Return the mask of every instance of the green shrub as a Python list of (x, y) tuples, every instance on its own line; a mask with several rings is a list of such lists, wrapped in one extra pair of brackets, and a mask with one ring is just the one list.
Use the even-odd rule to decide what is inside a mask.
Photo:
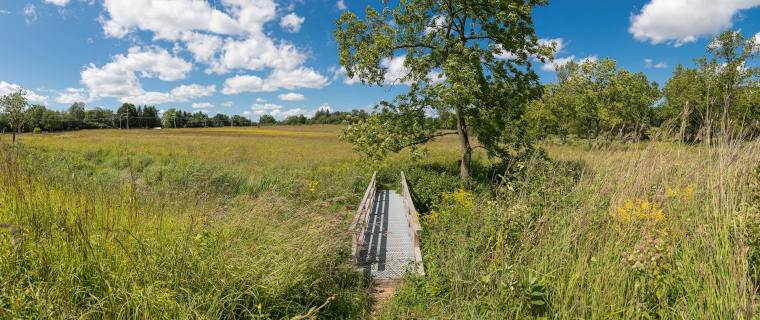
[(38, 127), (34, 129), (33, 132), (34, 134), (38, 134), (42, 132), (42, 130)]

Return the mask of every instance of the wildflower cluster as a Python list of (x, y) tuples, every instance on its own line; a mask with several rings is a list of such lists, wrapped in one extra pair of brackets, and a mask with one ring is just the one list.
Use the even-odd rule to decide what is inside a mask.
[(423, 224), (425, 225), (438, 223), (440, 218), (446, 218), (450, 219), (452, 218), (461, 219), (461, 221), (465, 221), (472, 211), (474, 198), (473, 195), (460, 188), (453, 192), (446, 192), (442, 194), (443, 200), (441, 204), (440, 204), (425, 217)]
[(669, 219), (664, 213), (661, 203), (652, 203), (639, 199), (635, 201), (628, 199), (622, 207), (616, 207), (617, 212), (612, 214), (614, 218), (618, 219), (622, 222), (647, 221), (665, 222)]
[(648, 315), (660, 313), (661, 309), (669, 304), (670, 298), (678, 296), (678, 280), (681, 275), (682, 264), (675, 261), (673, 254), (673, 246), (669, 244), (670, 239), (652, 236), (643, 238), (634, 248), (633, 253), (622, 252), (621, 263), (629, 269), (635, 281), (634, 287), (638, 310)]

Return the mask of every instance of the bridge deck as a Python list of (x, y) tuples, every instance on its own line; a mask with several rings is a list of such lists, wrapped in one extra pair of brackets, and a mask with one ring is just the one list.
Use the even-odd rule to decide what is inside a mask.
[(359, 266), (363, 268), (366, 275), (376, 279), (401, 278), (405, 272), (416, 272), (414, 250), (413, 244), (409, 234), (409, 227), (406, 216), (403, 198), (393, 190), (377, 190), (372, 208), (368, 220), (368, 224), (362, 238), (363, 244), (358, 259)]

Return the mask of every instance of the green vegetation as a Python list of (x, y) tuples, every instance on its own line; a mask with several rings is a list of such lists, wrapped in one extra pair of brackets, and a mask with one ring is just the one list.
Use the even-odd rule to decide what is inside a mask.
[[(333, 32), (339, 49), (340, 63), (346, 70), (349, 77), (356, 77), (364, 83), (379, 86), (406, 83), (411, 84), (408, 92), (398, 95), (393, 102), (383, 101), (376, 105), (373, 116), (349, 127), (340, 134), (342, 138), (354, 144), (354, 149), (377, 161), (381, 160), (389, 153), (409, 147), (416, 158), (425, 155), (426, 149), (416, 147), (443, 135), (458, 135), (460, 140), (460, 177), (469, 179), (472, 154), (475, 148), (484, 148), (491, 156), (508, 157), (512, 148), (520, 149), (527, 145), (519, 126), (527, 104), (539, 96), (541, 89), (537, 75), (532, 68), (531, 58), (543, 62), (552, 58), (553, 45), (539, 45), (533, 26), (532, 11), (534, 7), (548, 5), (546, 0), (514, 1), (510, 0), (490, 1), (486, 3), (437, 0), (410, 0), (391, 8), (386, 1), (381, 12), (367, 5), (365, 19), (360, 21), (355, 13), (347, 11), (335, 22), (337, 29)], [(425, 119), (429, 111), (452, 113), (456, 121), (456, 131), (442, 132)], [(401, 74), (388, 74), (388, 68), (383, 66), (383, 59), (395, 59), (402, 58), (405, 73)]]
[[(531, 11), (546, 1), (492, 1), (488, 3), (412, 0), (379, 12), (368, 6), (364, 22), (348, 11), (342, 15), (335, 33), (346, 74), (370, 84), (410, 83), (411, 91), (376, 106), (374, 113), (320, 111), (311, 119), (298, 115), (279, 122), (267, 114), (256, 123), (239, 116), (191, 114), (170, 108), (159, 119), (156, 107), (125, 104), (117, 111), (88, 110), (79, 102), (63, 113), (27, 104), (23, 90), (1, 97), (2, 127), (13, 133), (10, 140), (0, 135), (0, 318), (163, 319), (348, 319), (372, 317), (371, 280), (363, 277), (351, 263), (348, 224), (373, 171), (378, 171), (378, 186), (399, 189), (399, 171), (405, 171), (423, 229), (421, 247), (427, 275), (407, 274), (401, 289), (376, 313), (377, 318), (538, 319), (754, 319), (760, 317), (760, 146), (758, 135), (760, 68), (750, 64), (760, 51), (754, 39), (729, 30), (713, 40), (693, 70), (679, 64), (662, 91), (642, 73), (634, 74), (609, 59), (557, 66), (558, 81), (542, 87), (531, 69), (531, 59), (551, 59), (551, 47), (539, 45), (533, 31)], [(15, 136), (18, 132), (96, 128), (148, 128), (160, 125), (178, 130), (107, 130)], [(403, 53), (408, 73), (391, 80), (380, 62)], [(409, 147), (412, 159), (391, 154)]]
[(324, 305), (316, 314), (325, 319), (351, 318), (368, 310), (369, 298), (363, 291), (371, 284), (349, 265), (350, 241), (345, 232), (371, 169), (352, 166), (355, 157), (336, 137), (338, 127), (315, 127), (307, 132), (273, 128), (265, 130), (245, 129), (210, 129), (147, 131), (83, 131), (65, 134), (24, 135), (19, 145), (0, 144), (0, 318), (93, 318), (150, 319), (288, 318), (309, 313), (312, 308)]

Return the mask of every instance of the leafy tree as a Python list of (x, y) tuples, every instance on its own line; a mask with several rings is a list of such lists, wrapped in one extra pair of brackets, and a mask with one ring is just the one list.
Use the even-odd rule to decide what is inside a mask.
[(82, 120), (85, 118), (86, 112), (85, 107), (85, 103), (80, 102), (76, 102), (72, 104), (68, 110), (68, 114), (74, 119), (78, 120)]
[[(460, 174), (463, 179), (469, 178), (472, 149), (470, 138), (476, 133), (479, 143), (491, 156), (508, 157), (510, 147), (523, 147), (522, 131), (518, 128), (525, 105), (539, 96), (541, 90), (537, 76), (531, 67), (533, 58), (543, 61), (552, 58), (551, 47), (539, 45), (533, 28), (532, 11), (534, 7), (549, 4), (544, 0), (498, 0), (482, 2), (447, 0), (410, 0), (400, 2), (396, 8), (385, 7), (381, 12), (367, 6), (365, 20), (359, 20), (355, 13), (345, 11), (337, 21), (334, 36), (339, 47), (340, 64), (346, 68), (348, 77), (357, 77), (365, 84), (382, 86), (388, 82), (410, 84), (409, 92), (398, 96), (393, 103), (384, 101), (376, 105), (374, 115), (342, 130), (341, 138), (353, 143), (355, 151), (361, 151), (374, 160), (380, 160), (389, 152), (397, 152), (409, 146), (415, 156), (422, 156), (426, 150), (416, 148), (442, 135), (457, 134), (460, 139), (461, 163)], [(426, 110), (450, 110), (456, 117), (457, 131), (439, 132), (433, 124), (425, 121)], [(383, 59), (392, 59), (403, 56), (405, 72), (400, 75), (390, 75), (382, 63)], [(510, 55), (511, 59), (500, 59), (506, 55)]]
[(725, 88), (723, 100), (724, 113), (722, 118), (724, 130), (730, 123), (732, 116), (732, 104), (737, 98), (737, 91), (752, 84), (753, 78), (760, 73), (760, 67), (752, 67), (748, 65), (747, 61), (757, 58), (760, 53), (760, 44), (757, 44), (754, 37), (744, 38), (742, 34), (738, 32), (727, 30), (719, 36), (713, 38), (707, 48), (707, 52), (713, 54), (718, 63), (721, 67), (717, 75), (722, 88)]
[(528, 123), (527, 127), (528, 133), (531, 136), (540, 138), (542, 143), (544, 143), (549, 133), (551, 133), (556, 126), (556, 119), (547, 104), (540, 100), (535, 100), (531, 102), (524, 115), (524, 120)]
[(44, 105), (31, 105), (25, 112), (25, 126), (28, 128), (33, 128), (40, 127), (40, 123), (43, 115), (47, 110)]
[(27, 92), (19, 87), (17, 91), (0, 97), (0, 107), (4, 108), (4, 113), (6, 113), (6, 118), (11, 126), (12, 132), (12, 142), (15, 143), (16, 133), (19, 132), (25, 121), (25, 111), (28, 105), (26, 97)]
[(613, 104), (617, 100), (619, 80), (616, 76), (616, 61), (606, 58), (604, 60), (598, 61), (587, 61), (582, 64), (578, 70), (579, 74), (573, 78), (577, 90), (579, 100), (576, 109), (577, 117), (585, 128), (589, 142), (593, 137), (595, 147), (598, 147), (599, 136), (604, 127), (608, 125), (611, 119), (613, 112)]
[(262, 125), (270, 125), (278, 123), (277, 122), (275, 118), (270, 115), (262, 115), (260, 118), (259, 123)]
[(60, 129), (62, 127), (62, 123), (60, 117), (58, 113), (52, 110), (45, 110), (42, 115), (41, 119), (40, 124), (44, 129), (51, 131)]
[(176, 128), (176, 109), (172, 108), (165, 111), (162, 116), (162, 122), (164, 126), (165, 127), (170, 128), (168, 127)]

